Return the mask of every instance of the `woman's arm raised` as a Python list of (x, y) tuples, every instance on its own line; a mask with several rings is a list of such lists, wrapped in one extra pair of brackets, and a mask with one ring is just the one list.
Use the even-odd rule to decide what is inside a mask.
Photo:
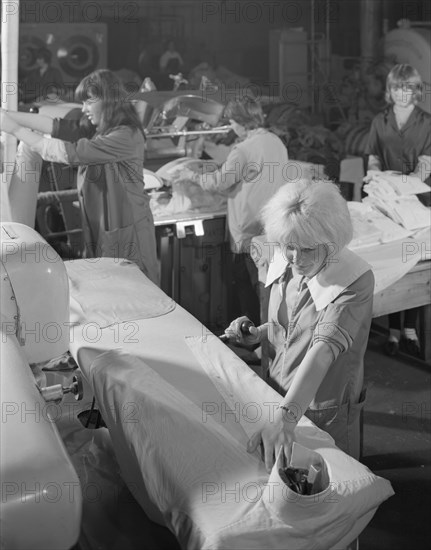
[[(53, 119), (47, 116), (43, 115), (24, 112), (7, 111), (3, 109), (0, 109), (1, 114), (5, 113), (18, 125), (43, 134), (52, 134), (53, 128)], [(3, 130), (3, 124), (2, 127)]]

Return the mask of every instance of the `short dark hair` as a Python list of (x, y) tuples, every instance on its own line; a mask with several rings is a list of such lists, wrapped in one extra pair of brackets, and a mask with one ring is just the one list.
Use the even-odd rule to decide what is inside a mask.
[(264, 126), (265, 122), (265, 119), (261, 105), (254, 99), (247, 96), (239, 100), (231, 100), (226, 106), (224, 113), (225, 118), (233, 120), (248, 130), (258, 128)]

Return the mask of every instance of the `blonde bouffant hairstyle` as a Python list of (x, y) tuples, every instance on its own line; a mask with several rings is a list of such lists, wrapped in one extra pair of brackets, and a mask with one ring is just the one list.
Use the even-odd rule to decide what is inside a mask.
[(337, 185), (329, 181), (313, 181), (305, 179), (301, 179), (295, 182), (285, 184), (278, 191), (267, 203), (263, 208), (261, 217), (264, 227), (264, 232), (270, 241), (284, 247), (298, 249), (311, 249), (320, 245), (335, 247), (339, 251), (345, 247), (351, 240), (353, 235), (353, 229), (350, 214), (345, 200), (342, 196)]

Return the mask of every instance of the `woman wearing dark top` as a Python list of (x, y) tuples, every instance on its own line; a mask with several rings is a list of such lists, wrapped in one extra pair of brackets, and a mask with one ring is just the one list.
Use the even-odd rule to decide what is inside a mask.
[[(389, 105), (385, 110), (374, 118), (372, 123), (367, 146), (368, 162), (368, 170), (385, 171), (389, 170), (399, 172), (403, 174), (414, 174), (427, 183), (430, 184), (431, 156), (431, 115), (420, 108), (417, 104), (420, 100), (422, 95), (422, 80), (418, 72), (411, 65), (401, 64), (393, 67), (387, 78), (386, 87), (386, 100)], [(420, 345), (416, 330), (418, 308), (405, 310), (404, 317), (403, 344), (407, 352), (415, 355), (419, 353)], [(395, 313), (389, 316), (389, 336), (386, 346), (386, 350), (389, 355), (394, 355), (398, 352), (401, 334), (401, 313)]]
[[(144, 152), (144, 134), (137, 114), (118, 78), (109, 70), (97, 70), (83, 79), (76, 90), (76, 98), (82, 102), (82, 111), (95, 130), (92, 136), (82, 135), (79, 121), (59, 119), (50, 120), (40, 115), (2, 112), (2, 130), (15, 136), (46, 160), (78, 167), (77, 185), (81, 211), (85, 248), (85, 257), (104, 257), (125, 258), (135, 262), (152, 281), (158, 283), (158, 265), (153, 217), (149, 205), (149, 197), (144, 188), (143, 174)], [(52, 134), (50, 139), (40, 134)]]
[(51, 66), (52, 53), (46, 48), (42, 48), (36, 54), (36, 62), (37, 68), (30, 72), (24, 81), (20, 88), (20, 99), (25, 103), (40, 100), (48, 97), (52, 100), (58, 100), (64, 91), (64, 84), (61, 71), (57, 68)]

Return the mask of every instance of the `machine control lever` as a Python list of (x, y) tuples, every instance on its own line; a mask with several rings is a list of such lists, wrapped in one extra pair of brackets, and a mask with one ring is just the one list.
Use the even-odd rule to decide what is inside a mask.
[(61, 384), (57, 384), (50, 386), (39, 388), (41, 394), (45, 400), (45, 401), (49, 402), (53, 401), (57, 403), (60, 403), (64, 395), (68, 393), (72, 393), (77, 401), (83, 399), (83, 386), (82, 379), (81, 375), (78, 373), (73, 376), (72, 383), (70, 386), (64, 386)]
[[(250, 327), (254, 326), (253, 322), (249, 320), (246, 320), (241, 323), (240, 328), (241, 333), (246, 336), (250, 334)], [(229, 337), (225, 334), (219, 335), (219, 339), (223, 341), (228, 341)]]

